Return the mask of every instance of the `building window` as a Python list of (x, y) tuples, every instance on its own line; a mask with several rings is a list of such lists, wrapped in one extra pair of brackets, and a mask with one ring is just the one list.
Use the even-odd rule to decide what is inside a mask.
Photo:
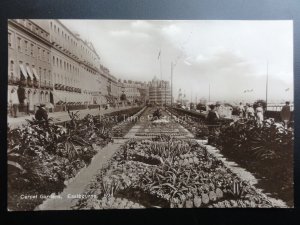
[(25, 46), (25, 53), (28, 53), (28, 41), (25, 40), (24, 42)]
[(51, 53), (47, 52), (47, 62), (51, 63), (50, 62), (50, 54)]
[(42, 55), (42, 60), (45, 60), (45, 50), (43, 50)]
[(53, 55), (53, 66), (55, 66), (55, 57)]
[(42, 69), (43, 68), (39, 67), (39, 77), (41, 79), (39, 79), (41, 83), (42, 77)]
[(18, 46), (17, 47), (19, 52), (21, 52), (21, 39), (19, 36), (17, 39), (17, 44)]
[(31, 56), (34, 57), (34, 44), (31, 44)]
[(10, 62), (10, 76), (12, 80), (14, 77), (14, 62), (12, 59)]
[(47, 69), (44, 69), (44, 74), (43, 78), (45, 85), (46, 83), (47, 78), (45, 77), (47, 77), (46, 70)]
[(32, 24), (30, 23), (28, 23), (28, 27), (31, 31), (32, 27)]
[(38, 59), (42, 58), (41, 57), (40, 52), (41, 54), (40, 50), (41, 51), (40, 47), (38, 47), (38, 54), (37, 52), (38, 56)]
[(12, 34), (10, 33), (8, 33), (8, 46), (11, 47), (12, 47)]

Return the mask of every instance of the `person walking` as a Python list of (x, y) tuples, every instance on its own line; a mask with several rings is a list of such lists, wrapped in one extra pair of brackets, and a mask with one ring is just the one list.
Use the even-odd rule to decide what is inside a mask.
[(16, 118), (17, 117), (18, 111), (19, 102), (17, 93), (16, 88), (14, 88), (11, 90), (10, 97), (10, 103), (11, 107), (12, 117)]
[(242, 102), (240, 102), (240, 106), (239, 104), (238, 109), (239, 117), (242, 118), (244, 117), (244, 112), (245, 110)]
[(263, 117), (263, 108), (261, 103), (258, 103), (257, 106), (256, 111), (255, 109), (256, 115), (256, 119), (259, 125), (263, 125), (262, 124), (264, 118)]
[(207, 124), (209, 133), (208, 142), (207, 144), (211, 144), (215, 135), (216, 128), (218, 125), (219, 116), (217, 112), (216, 113), (215, 105), (211, 105), (209, 106), (210, 110), (208, 113), (207, 118)]
[(35, 114), (35, 119), (39, 121), (48, 121), (48, 114), (45, 108), (45, 104), (40, 104), (38, 107), (37, 105), (38, 109)]
[(287, 130), (288, 126), (288, 123), (290, 119), (291, 115), (290, 106), (289, 104), (291, 103), (288, 101), (286, 101), (286, 105), (283, 106), (281, 112), (281, 118), (284, 123), (284, 126)]
[(27, 116), (28, 114), (29, 116), (29, 103), (26, 97), (24, 99), (24, 110)]
[(34, 111), (34, 109), (33, 96), (31, 92), (28, 97), (29, 112), (29, 115), (31, 112), (31, 115)]
[(255, 117), (255, 113), (253, 108), (252, 105), (248, 104), (246, 111), (246, 115), (248, 119), (253, 119)]

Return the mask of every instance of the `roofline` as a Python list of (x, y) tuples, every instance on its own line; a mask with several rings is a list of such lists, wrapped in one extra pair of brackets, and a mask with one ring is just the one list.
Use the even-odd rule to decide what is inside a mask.
[[(78, 41), (80, 41), (84, 43), (89, 49), (97, 55), (98, 59), (100, 59), (100, 57), (96, 51), (96, 50), (92, 48), (81, 38), (75, 35), (73, 31), (72, 31), (58, 19), (53, 19), (56, 21), (62, 26), (70, 33), (71, 33), (74, 38)], [(90, 42), (91, 44), (93, 43), (91, 42)]]

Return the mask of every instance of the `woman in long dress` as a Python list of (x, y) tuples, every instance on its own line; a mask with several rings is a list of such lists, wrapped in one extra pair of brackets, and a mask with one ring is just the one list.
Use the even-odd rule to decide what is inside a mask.
[(258, 124), (262, 125), (263, 119), (263, 108), (261, 104), (262, 103), (258, 103), (258, 105), (256, 109), (256, 117)]

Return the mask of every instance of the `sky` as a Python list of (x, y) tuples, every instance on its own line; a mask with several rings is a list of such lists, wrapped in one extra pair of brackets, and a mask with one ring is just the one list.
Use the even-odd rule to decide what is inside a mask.
[(60, 20), (71, 30), (79, 34), (82, 39), (92, 42), (100, 57), (101, 63), (109, 69), (111, 74), (121, 79), (143, 81), (150, 81), (155, 76), (164, 80), (171, 80), (171, 63), (173, 63), (173, 86), (174, 98), (176, 99), (180, 88), (189, 100), (194, 100), (204, 98), (208, 99), (210, 85), (210, 101), (250, 101), (266, 98), (266, 82), (268, 73), (268, 101), (273, 102), (289, 100), (293, 102), (293, 21), (259, 21), (191, 20)]

